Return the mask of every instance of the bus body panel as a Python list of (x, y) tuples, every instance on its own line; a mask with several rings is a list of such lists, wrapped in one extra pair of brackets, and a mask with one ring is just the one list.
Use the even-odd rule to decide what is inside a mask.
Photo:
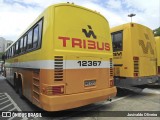
[(105, 95), (110, 95), (108, 96), (112, 97), (116, 96), (116, 91), (117, 93), (116, 87), (111, 87), (113, 88), (101, 89), (103, 90), (98, 90), (91, 92), (85, 92), (77, 94), (68, 95), (64, 95), (55, 97), (45, 96), (47, 95), (42, 94), (41, 100), (43, 103), (42, 105), (43, 109), (50, 111), (57, 110), (62, 110), (67, 109), (74, 108), (85, 105), (105, 100), (107, 98), (109, 98)]
[(159, 53), (160, 49), (160, 37), (158, 36), (156, 38), (155, 36), (156, 46), (157, 60), (157, 73), (160, 77), (160, 51)]
[[(156, 67), (155, 69), (156, 63), (156, 54), (155, 45), (154, 36), (152, 30), (144, 26), (137, 24), (139, 25), (134, 25), (134, 27), (131, 27), (133, 49), (133, 56), (138, 56), (139, 58), (139, 76), (149, 76), (156, 75)], [(140, 46), (138, 47), (136, 48), (136, 46)], [(135, 46), (136, 49), (134, 49)]]
[[(31, 25), (21, 36), (25, 39), (26, 33), (29, 38), (29, 32), (35, 30), (36, 26), (42, 29), (42, 33), (41, 44), (40, 48), (32, 51), (27, 48), (25, 52), (12, 56), (10, 52), (12, 47), (15, 46), (15, 50), (17, 44), (20, 46), (21, 41), (13, 43), (10, 48), (6, 49), (6, 54), (7, 58), (5, 64), (6, 73), (6, 77), (16, 89), (17, 85), (14, 83), (22, 81), (22, 91), (24, 96), (28, 99), (34, 104), (43, 109), (49, 111), (54, 111), (68, 109), (85, 105), (90, 104), (94, 102), (101, 101), (108, 99), (116, 95), (116, 88), (113, 83), (112, 48), (111, 39), (109, 33), (109, 27), (108, 23), (104, 17), (97, 13), (79, 6), (74, 5), (70, 4), (59, 4), (57, 5), (51, 6), (46, 9)], [(100, 94), (100, 91), (103, 91), (103, 94)], [(41, 28), (41, 20), (43, 23)], [(29, 42), (26, 47), (29, 47)]]
[[(111, 28), (111, 32), (116, 33), (118, 31), (122, 31), (122, 35), (123, 33), (122, 37), (123, 39), (122, 44), (123, 46), (121, 51), (114, 51), (113, 55), (114, 69), (115, 67), (114, 76), (120, 77), (118, 76), (127, 77), (132, 77), (133, 75), (133, 65), (131, 63), (132, 59), (133, 61), (132, 55), (133, 57), (132, 48), (132, 42), (129, 40), (127, 39), (130, 38), (131, 34), (131, 30), (129, 25), (121, 25), (121, 26), (113, 28)], [(123, 43), (128, 43), (126, 44)]]
[[(155, 65), (156, 67), (156, 61), (155, 44), (153, 35), (152, 31), (148, 28), (142, 25), (134, 23), (130, 23), (122, 25), (112, 28), (111, 27), (111, 32), (113, 45), (113, 49), (114, 53), (113, 54), (113, 58), (115, 70), (115, 84), (118, 86), (132, 86), (145, 84), (155, 82), (157, 78), (156, 74), (156, 70)], [(119, 41), (117, 43), (116, 39), (117, 40)]]
[[(66, 94), (81, 93), (81, 92), (98, 90), (99, 89), (104, 89), (108, 87), (109, 87), (109, 83), (108, 79), (113, 79), (108, 76), (104, 75), (106, 74), (104, 73), (109, 74), (109, 68), (110, 66), (109, 59), (112, 58), (112, 52), (111, 54), (112, 48), (109, 33), (109, 28), (108, 23), (106, 24), (107, 21), (103, 17), (96, 14), (92, 11), (82, 9), (84, 8), (77, 9), (76, 7), (70, 6), (58, 6), (53, 9), (55, 16), (54, 23), (54, 38), (53, 51), (58, 51), (56, 52), (60, 54), (59, 55), (63, 54), (63, 67), (65, 70), (65, 79), (64, 79), (67, 84), (66, 87)], [(90, 87), (85, 87), (84, 85), (85, 81), (92, 81), (92, 80), (96, 82), (96, 86)], [(65, 13), (67, 12), (66, 11), (72, 15), (72, 17), (69, 17), (69, 15)], [(104, 56), (108, 56), (106, 60)], [(79, 55), (75, 55), (76, 52)], [(95, 66), (92, 66), (94, 62)], [(105, 84), (102, 83), (104, 82)]]
[[(107, 53), (111, 53), (112, 49), (112, 45), (110, 40), (109, 31), (109, 27), (108, 23), (105, 18), (99, 15), (94, 13), (93, 11), (85, 10), (82, 8), (78, 8), (71, 6), (58, 6), (60, 7), (55, 7), (55, 16), (56, 16), (54, 20), (55, 23), (53, 27), (54, 27), (55, 31), (54, 30), (55, 35), (54, 36), (54, 40), (56, 41), (53, 46), (55, 50), (67, 50), (70, 52), (79, 52), (83, 54), (84, 52), (89, 55), (89, 52), (96, 52), (93, 54), (100, 52), (105, 54)], [(69, 13), (70, 13), (71, 17), (70, 18), (68, 13), (67, 15), (66, 12), (66, 11)], [(88, 53), (85, 52), (88, 51)], [(65, 40), (64, 38), (65, 36)]]
[(155, 63), (156, 59), (154, 56), (154, 58), (140, 57), (139, 64), (139, 75), (142, 76), (147, 76), (145, 75), (149, 76), (153, 76), (156, 75), (156, 70), (155, 65), (156, 67), (156, 61)]

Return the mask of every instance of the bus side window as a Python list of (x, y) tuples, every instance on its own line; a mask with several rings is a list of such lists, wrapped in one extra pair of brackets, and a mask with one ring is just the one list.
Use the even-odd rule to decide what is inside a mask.
[(17, 46), (15, 46), (16, 48), (15, 53), (17, 56), (18, 52), (19, 42), (18, 40), (15, 45)]
[(23, 52), (27, 51), (26, 50), (27, 44), (27, 35), (25, 35), (24, 39), (23, 48)]
[(27, 46), (27, 50), (29, 50), (33, 48), (33, 44), (32, 37), (33, 39), (32, 35), (33, 36), (32, 32), (33, 34), (32, 30), (33, 29), (31, 29), (28, 34), (28, 39)]
[(6, 50), (5, 57), (7, 60), (7, 52)]
[(12, 45), (11, 50), (12, 48), (11, 53), (11, 57), (13, 57), (14, 53), (13, 55), (13, 50), (14, 50)]
[(9, 50), (7, 50), (7, 59), (9, 59)]
[(38, 24), (39, 28), (39, 36), (38, 34), (39, 38), (38, 40), (38, 44), (37, 48), (40, 48), (41, 46), (42, 36), (43, 32), (42, 34), (43, 24), (43, 20), (42, 18)]
[(15, 56), (15, 43), (13, 46), (13, 56)]
[(4, 55), (4, 59), (7, 59), (7, 51)]
[(8, 48), (7, 52), (8, 50), (8, 58), (9, 60), (9, 55), (10, 51)]
[(112, 37), (113, 48), (113, 52), (120, 51), (124, 50), (123, 49), (123, 31), (119, 31), (117, 32), (111, 33)]
[(12, 46), (10, 49), (10, 59), (12, 56)]
[(33, 30), (33, 49), (37, 48), (38, 43), (39, 39), (39, 26), (37, 25)]
[(6, 59), (8, 59), (8, 50), (6, 53)]
[(18, 49), (17, 53), (20, 54), (20, 44), (21, 40), (22, 39), (18, 40)]
[(43, 19), (41, 19), (33, 29), (33, 49), (36, 49), (40, 48), (41, 44), (42, 34), (42, 27)]
[(20, 40), (20, 53), (24, 52), (23, 51), (23, 40), (24, 42), (23, 36)]
[(9, 59), (11, 56), (11, 47), (9, 50)]

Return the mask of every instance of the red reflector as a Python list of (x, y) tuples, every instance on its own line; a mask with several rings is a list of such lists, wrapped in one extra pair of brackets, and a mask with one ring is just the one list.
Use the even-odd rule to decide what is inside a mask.
[(133, 60), (139, 60), (139, 57), (133, 57)]
[(113, 87), (114, 85), (114, 80), (110, 80), (110, 87)]
[(52, 89), (52, 93), (55, 94), (63, 94), (64, 92), (64, 86), (53, 86)]
[(137, 77), (138, 75), (138, 73), (134, 73), (134, 76)]
[(158, 74), (160, 74), (160, 66), (158, 66)]

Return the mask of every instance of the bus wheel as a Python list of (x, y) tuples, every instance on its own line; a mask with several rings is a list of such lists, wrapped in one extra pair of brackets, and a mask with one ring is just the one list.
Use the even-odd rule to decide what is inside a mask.
[(14, 88), (16, 92), (17, 94), (18, 92), (18, 86), (16, 78), (14, 80)]
[(18, 91), (20, 98), (23, 98), (22, 85), (22, 80), (20, 78), (19, 83)]

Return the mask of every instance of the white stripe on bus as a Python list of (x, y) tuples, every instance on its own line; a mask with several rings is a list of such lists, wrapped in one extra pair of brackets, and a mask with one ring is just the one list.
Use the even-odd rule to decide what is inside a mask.
[(100, 66), (98, 62), (97, 65), (98, 66), (81, 66), (76, 62), (80, 61), (84, 61), (82, 60), (66, 60), (66, 69), (78, 69), (91, 68), (109, 68), (110, 66), (110, 62), (108, 61), (101, 61)]
[[(10, 63), (6, 63), (6, 67), (9, 68), (15, 67), (20, 68), (27, 68), (42, 69), (52, 69), (56, 68), (53, 66), (55, 65), (54, 60), (39, 60), (41, 61), (36, 61), (22, 62)], [(63, 69), (77, 69), (92, 68), (110, 68), (110, 62), (108, 61), (101, 61), (101, 64), (96, 66), (80, 66), (79, 63), (76, 62), (81, 61), (85, 61), (83, 60), (63, 60)]]

